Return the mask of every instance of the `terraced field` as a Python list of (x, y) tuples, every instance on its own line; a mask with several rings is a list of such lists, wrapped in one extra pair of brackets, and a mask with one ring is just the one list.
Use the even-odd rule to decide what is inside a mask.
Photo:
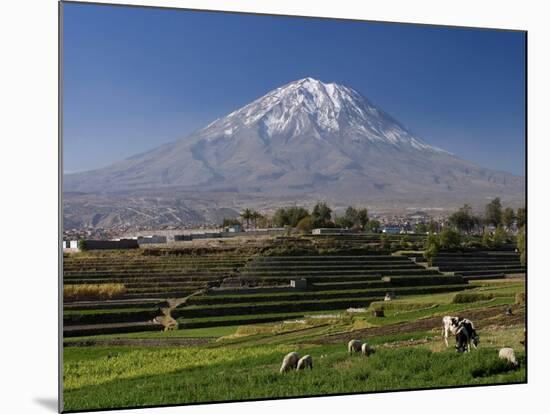
[(175, 297), (179, 301), (211, 286), (218, 285), (227, 277), (244, 265), (247, 257), (228, 254), (178, 256), (174, 254), (152, 255), (139, 251), (133, 254), (127, 253), (121, 256), (113, 252), (110, 257), (108, 253), (67, 256), (64, 261), (64, 285), (108, 284), (112, 283), (121, 284), (125, 287), (125, 292), (115, 299), (101, 299), (80, 301), (64, 299), (64, 336), (72, 336), (107, 333), (165, 329), (160, 321), (167, 318), (167, 310), (174, 306), (172, 302)]
[[(493, 279), (503, 278), (506, 275), (517, 275), (524, 276), (526, 272), (526, 267), (520, 263), (519, 254), (512, 250), (494, 251), (488, 251), (481, 250), (469, 252), (443, 252), (438, 254), (432, 261), (433, 266), (437, 267), (440, 272), (451, 273), (461, 276), (466, 280)], [(420, 254), (413, 255), (418, 263), (426, 261)]]
[[(124, 292), (116, 297), (87, 300), (66, 299), (64, 305), (64, 333), (66, 337), (169, 329), (178, 328), (183, 329), (263, 323), (301, 317), (314, 312), (367, 307), (373, 302), (382, 300), (388, 292), (396, 297), (462, 291), (470, 288), (469, 280), (498, 278), (507, 273), (525, 273), (525, 267), (520, 265), (518, 256), (514, 251), (455, 253), (442, 253), (435, 258), (433, 267), (427, 267), (421, 253), (392, 254), (380, 247), (380, 235), (356, 235), (279, 237), (266, 244), (258, 244), (246, 254), (222, 250), (213, 253), (207, 249), (197, 252), (149, 249), (132, 252), (91, 252), (66, 256), (64, 263), (64, 282), (66, 286), (117, 284), (124, 287)], [(392, 243), (403, 244), (403, 240), (422, 241), (424, 236), (394, 236), (387, 237)], [(292, 280), (304, 280), (307, 286), (296, 288), (289, 287)], [(365, 253), (364, 246), (377, 243), (377, 247)], [(349, 254), (358, 250), (364, 254)]]
[[(403, 296), (464, 290), (469, 286), (460, 276), (446, 276), (417, 264), (403, 256), (381, 255), (355, 256), (319, 256), (259, 256), (249, 261), (239, 272), (240, 283), (254, 288), (244, 288), (212, 289), (187, 301), (185, 305), (172, 310), (172, 315), (177, 318), (180, 327), (194, 327), (237, 324), (265, 322), (267, 318), (272, 321), (288, 318), (289, 314), (296, 318), (313, 311), (368, 307), (372, 302), (383, 300), (387, 292), (392, 292), (398, 297)], [(290, 280), (305, 279), (308, 287), (301, 289), (289, 288)]]

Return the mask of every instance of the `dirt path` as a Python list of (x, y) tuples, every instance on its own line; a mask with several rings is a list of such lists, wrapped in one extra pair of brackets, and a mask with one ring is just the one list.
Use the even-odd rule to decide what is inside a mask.
[[(441, 315), (417, 320), (412, 322), (405, 322), (384, 326), (361, 329), (351, 332), (327, 335), (326, 337), (307, 342), (310, 343), (327, 344), (342, 343), (358, 337), (371, 337), (405, 333), (410, 333), (418, 331), (424, 331), (442, 327)], [(511, 306), (513, 314), (512, 316), (505, 315), (505, 311), (510, 306), (505, 305), (487, 308), (462, 311), (454, 315), (467, 318), (472, 320), (477, 328), (493, 325), (511, 326), (521, 324), (525, 322), (525, 306)]]
[(203, 337), (199, 338), (124, 338), (102, 339), (94, 339), (75, 341), (65, 342), (63, 347), (77, 347), (100, 346), (131, 346), (140, 347), (138, 346), (149, 347), (192, 346), (198, 346), (208, 344), (215, 341), (216, 337)]
[(161, 308), (162, 315), (154, 318), (153, 322), (163, 325), (165, 331), (170, 330), (174, 330), (178, 329), (178, 324), (177, 320), (172, 317), (171, 313), (173, 309), (186, 303), (188, 299), (194, 296), (205, 293), (207, 289), (201, 289), (183, 298), (175, 298), (167, 299), (168, 307)]

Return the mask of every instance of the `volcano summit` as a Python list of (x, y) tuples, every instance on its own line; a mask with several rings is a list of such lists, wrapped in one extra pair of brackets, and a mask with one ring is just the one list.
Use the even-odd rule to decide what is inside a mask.
[(64, 176), (64, 191), (115, 193), (126, 192), (171, 191), (230, 192), (263, 197), (289, 197), (298, 201), (315, 198), (350, 203), (384, 202), (401, 204), (422, 203), (458, 205), (468, 202), (475, 204), (496, 196), (523, 206), (525, 187), (524, 178), (504, 172), (494, 171), (461, 159), (446, 151), (425, 142), (352, 88), (337, 83), (325, 83), (312, 78), (304, 78), (274, 89), (258, 99), (180, 140), (129, 158), (102, 169)]

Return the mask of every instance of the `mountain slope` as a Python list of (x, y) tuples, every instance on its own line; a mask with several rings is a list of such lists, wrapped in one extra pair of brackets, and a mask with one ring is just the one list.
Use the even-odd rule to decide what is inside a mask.
[(463, 200), (465, 196), (474, 197), (504, 196), (521, 199), (525, 190), (523, 178), (506, 173), (489, 170), (463, 160), (416, 137), (398, 122), (375, 106), (353, 89), (342, 85), (305, 78), (280, 87), (185, 138), (98, 170), (64, 176), (64, 190), (91, 192), (112, 192), (169, 188), (206, 191), (235, 191), (275, 196), (290, 195), (316, 195), (320, 198), (355, 201), (376, 198), (400, 201), (418, 200), (425, 197)]

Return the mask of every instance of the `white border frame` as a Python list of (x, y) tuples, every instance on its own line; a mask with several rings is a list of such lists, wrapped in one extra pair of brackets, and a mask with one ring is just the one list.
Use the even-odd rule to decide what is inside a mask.
[[(54, 412), (56, 403), (57, 341), (57, 271), (58, 233), (55, 219), (58, 205), (57, 88), (57, 35), (58, 17), (56, 0), (7, 1), (2, 7), (0, 30), (4, 56), (2, 68), (2, 147), (0, 165), (3, 188), (1, 209), (3, 221), (2, 256), (4, 260), (2, 305), (5, 324), (2, 344), (4, 391), (0, 406), (7, 412)], [(122, 1), (110, 0), (115, 3), (326, 17), (528, 30), (529, 52), (528, 61), (529, 189), (529, 327), (536, 327), (529, 334), (529, 384), (505, 386), (315, 398), (192, 406), (142, 410), (138, 413), (168, 413), (172, 412), (207, 413), (221, 411), (243, 414), (261, 412), (279, 414), (281, 410), (314, 410), (328, 413), (343, 410), (433, 412), (463, 412), (466, 404), (477, 412), (512, 412), (525, 410), (527, 403), (533, 412), (544, 410), (548, 368), (546, 316), (550, 310), (545, 307), (550, 278), (544, 265), (548, 240), (545, 236), (546, 208), (548, 200), (546, 156), (549, 152), (547, 118), (549, 90), (550, 58), (548, 51), (550, 32), (543, 2), (528, 2), (464, 0), (455, 4), (432, 0), (389, 0), (385, 2), (361, 2), (350, 0), (334, 2), (275, 0), (254, 1), (248, 0), (134, 0)]]

